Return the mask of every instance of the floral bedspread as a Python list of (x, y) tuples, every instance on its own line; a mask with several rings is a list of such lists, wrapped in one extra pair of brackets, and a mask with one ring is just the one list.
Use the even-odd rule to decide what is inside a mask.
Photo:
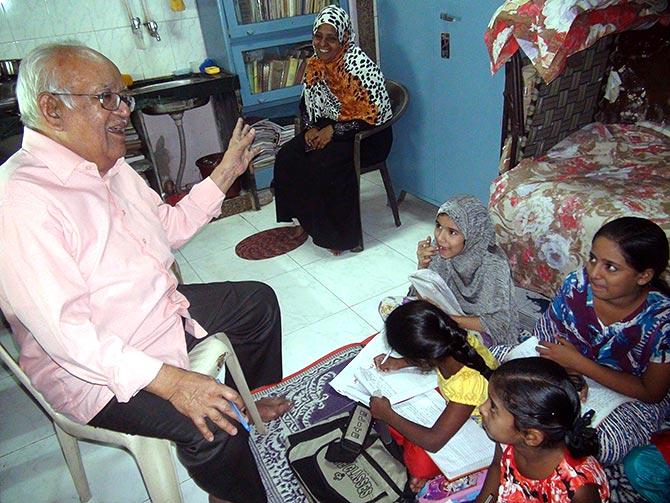
[(485, 35), (485, 40), (491, 61), (491, 69), (494, 74), (521, 47), (545, 82), (549, 82), (561, 73), (569, 56), (592, 45), (599, 39), (609, 34), (655, 22), (659, 18), (668, 23), (668, 15), (658, 15), (668, 4), (667, 0), (507, 0), (494, 14)]
[(607, 221), (622, 216), (643, 216), (657, 222), (670, 237), (670, 130), (649, 123), (630, 125), (593, 123), (572, 134), (537, 159), (524, 159), (513, 169), (496, 178), (491, 186), (490, 210), (499, 243), (508, 256), (516, 285), (552, 297), (568, 273), (580, 267), (588, 256), (593, 235)]

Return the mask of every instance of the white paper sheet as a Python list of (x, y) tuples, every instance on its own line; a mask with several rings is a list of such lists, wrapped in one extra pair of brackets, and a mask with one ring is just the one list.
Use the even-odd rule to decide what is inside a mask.
[[(610, 389), (602, 385), (587, 377), (585, 378), (588, 388), (587, 398), (581, 408), (583, 413), (593, 408), (595, 412), (591, 425), (593, 427), (597, 427), (602, 420), (617, 407), (633, 399)], [(541, 344), (537, 337), (533, 336), (509, 352), (505, 359), (507, 361), (518, 358), (526, 357), (539, 356), (535, 348)]]
[(397, 403), (430, 390), (434, 390), (437, 385), (437, 377), (435, 372), (425, 373), (415, 368), (407, 368), (397, 371), (381, 372), (376, 369), (373, 361), (375, 356), (387, 353), (390, 348), (382, 331), (371, 340), (351, 362), (331, 381), (331, 385), (337, 392), (366, 405), (369, 405), (369, 398), (379, 391), (393, 403)]
[[(485, 432), (473, 419), (469, 419), (444, 447), (435, 453), (427, 453), (446, 477), (451, 480), (480, 469), (489, 466), (494, 455), (495, 443), (489, 439)], [(407, 419), (426, 427), (431, 427), (446, 408), (446, 403), (443, 397), (436, 391), (431, 391), (415, 397), (402, 403), (392, 406), (396, 412)]]
[(428, 269), (419, 269), (408, 276), (409, 280), (420, 297), (435, 304), (448, 314), (453, 315), (464, 315), (453, 293), (438, 273)]

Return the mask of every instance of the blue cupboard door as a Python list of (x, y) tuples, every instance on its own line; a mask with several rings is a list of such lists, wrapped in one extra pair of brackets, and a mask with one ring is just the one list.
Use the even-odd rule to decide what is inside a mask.
[[(410, 102), (406, 115), (394, 126), (394, 145), (388, 161), (396, 191), (403, 190), (438, 205), (449, 197), (461, 193), (471, 194), (487, 202), (491, 180), (496, 177), (499, 158), (504, 79), (502, 72), (491, 76), (487, 51), (483, 38), (489, 20), (501, 2), (493, 0), (376, 0), (381, 67), (386, 77), (404, 83), (409, 88)], [(443, 33), (449, 38), (449, 58), (442, 57)]]

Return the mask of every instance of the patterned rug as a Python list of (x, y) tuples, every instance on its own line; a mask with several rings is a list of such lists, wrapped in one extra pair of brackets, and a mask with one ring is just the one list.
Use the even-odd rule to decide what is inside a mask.
[[(335, 414), (353, 408), (353, 402), (337, 393), (329, 383), (361, 349), (362, 344), (352, 344), (339, 349), (315, 362), (308, 367), (286, 378), (278, 384), (256, 390), (253, 394), (259, 398), (267, 396), (284, 395), (295, 402), (293, 408), (284, 415), (268, 424), (269, 432), (267, 436), (259, 436), (253, 429), (251, 447), (258, 464), (262, 479), (267, 491), (269, 503), (305, 503), (309, 501), (303, 492), (286, 461), (284, 440), (287, 436)], [(523, 339), (532, 332), (535, 322), (548, 305), (548, 299), (536, 293), (518, 288), (516, 293)], [(611, 503), (633, 503), (646, 501), (633, 490), (626, 477), (620, 464), (606, 468), (611, 491)]]
[(284, 379), (278, 384), (255, 391), (254, 396), (258, 398), (269, 396), (283, 395), (294, 402), (293, 407), (284, 415), (268, 424), (269, 433), (262, 437), (252, 430), (250, 445), (257, 462), (261, 476), (267, 492), (269, 503), (303, 503), (308, 501), (286, 460), (284, 441), (289, 435), (302, 430), (316, 422), (353, 407), (353, 402), (339, 394), (328, 384), (361, 349), (362, 344), (353, 344), (339, 349), (319, 360), (303, 370)]
[(297, 237), (293, 237), (294, 227), (280, 227), (262, 231), (246, 238), (237, 244), (235, 250), (236, 254), (241, 258), (249, 260), (260, 260), (270, 258), (284, 254), (295, 249), (304, 243), (308, 237), (307, 232)]

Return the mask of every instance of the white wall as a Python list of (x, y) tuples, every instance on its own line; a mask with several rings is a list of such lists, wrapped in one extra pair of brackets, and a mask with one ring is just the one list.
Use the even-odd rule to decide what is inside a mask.
[[(129, 73), (135, 80), (172, 74), (175, 69), (189, 68), (191, 61), (200, 65), (206, 54), (194, 0), (185, 0), (186, 10), (181, 12), (170, 11), (169, 0), (145, 0), (152, 18), (157, 21), (161, 41), (150, 38), (146, 27), (141, 27), (146, 49), (138, 49), (133, 36), (123, 0), (0, 0), (0, 59), (21, 58), (38, 45), (48, 42), (74, 39), (99, 51), (111, 59), (123, 73)], [(133, 14), (144, 20), (140, 0), (129, 0)]]
[[(206, 56), (200, 25), (194, 0), (185, 0), (186, 10), (179, 12), (170, 11), (170, 0), (145, 0), (151, 18), (157, 21), (161, 42), (151, 38), (146, 28), (141, 27), (145, 49), (137, 48), (123, 0), (0, 0), (0, 59), (22, 58), (32, 49), (44, 43), (68, 40), (76, 40), (102, 53), (113, 61), (123, 73), (129, 74), (136, 80), (170, 75), (177, 70), (186, 70), (201, 63)], [(197, 182), (201, 178), (194, 163), (197, 158), (220, 150), (212, 109), (208, 106), (185, 112), (184, 119), (188, 155), (183, 183)], [(179, 162), (179, 147), (175, 125), (168, 116), (147, 117), (147, 126), (159, 159), (164, 162), (159, 168), (162, 174), (168, 174), (175, 180)], [(145, 20), (140, 0), (128, 0), (133, 14)]]

